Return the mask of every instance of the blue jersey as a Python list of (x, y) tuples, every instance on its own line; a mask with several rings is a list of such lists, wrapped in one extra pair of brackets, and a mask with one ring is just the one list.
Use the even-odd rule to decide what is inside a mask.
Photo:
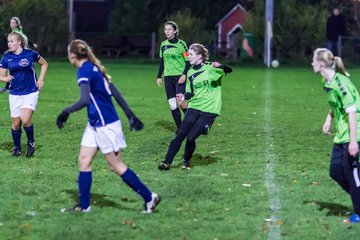
[(86, 60), (78, 70), (77, 74), (77, 78), (78, 85), (83, 84), (90, 84), (90, 102), (87, 107), (88, 119), (90, 125), (94, 127), (98, 127), (106, 125), (114, 122), (119, 120), (117, 113), (111, 99), (111, 93), (109, 89), (108, 84), (106, 80), (98, 67), (91, 62)]
[(36, 84), (37, 79), (36, 74), (34, 67), (34, 62), (38, 62), (41, 56), (36, 52), (32, 50), (27, 49), (23, 49), (20, 54), (16, 54), (12, 52), (7, 52), (4, 54), (0, 64), (1, 68), (9, 70), (9, 74), (14, 77), (10, 82), (10, 94), (15, 95), (26, 95), (38, 91)]

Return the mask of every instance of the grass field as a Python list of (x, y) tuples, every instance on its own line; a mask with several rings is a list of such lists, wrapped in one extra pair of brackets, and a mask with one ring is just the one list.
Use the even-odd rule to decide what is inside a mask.
[[(132, 108), (145, 125), (144, 131), (129, 132), (127, 119), (119, 109), (128, 146), (123, 153), (125, 161), (152, 190), (160, 194), (163, 200), (154, 214), (142, 215), (142, 199), (128, 188), (114, 173), (110, 172), (100, 153), (93, 163), (92, 210), (90, 214), (60, 214), (60, 208), (73, 206), (77, 198), (77, 158), (79, 146), (86, 120), (86, 110), (71, 115), (64, 129), (57, 129), (55, 119), (62, 109), (76, 100), (79, 95), (75, 77), (76, 70), (67, 63), (51, 61), (49, 66), (45, 88), (41, 93), (34, 121), (37, 146), (35, 157), (28, 159), (23, 156), (16, 158), (10, 156), (12, 141), (10, 132), (11, 124), (8, 107), (8, 94), (0, 94), (0, 166), (0, 239), (192, 239), (226, 240), (231, 239), (359, 239), (360, 225), (344, 225), (341, 221), (351, 209), (350, 199), (330, 178), (328, 173), (332, 136), (322, 136), (321, 129), (328, 108), (319, 77), (309, 68), (283, 68), (273, 69), (235, 67), (233, 73), (223, 79), (223, 105), (222, 114), (215, 122), (209, 135), (199, 137), (191, 171), (181, 171), (181, 151), (175, 159), (173, 167), (169, 172), (160, 172), (157, 167), (164, 157), (175, 127), (165, 98), (164, 89), (157, 88), (155, 81), (157, 66), (149, 64), (135, 64), (105, 63), (106, 67)], [(360, 87), (360, 70), (350, 69), (354, 82)], [(22, 143), (25, 150), (25, 136)]]

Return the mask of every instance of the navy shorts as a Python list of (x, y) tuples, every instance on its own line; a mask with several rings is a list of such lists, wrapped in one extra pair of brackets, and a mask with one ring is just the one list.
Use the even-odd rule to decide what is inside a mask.
[(177, 75), (179, 76), (168, 76), (164, 77), (165, 87), (165, 88), (167, 99), (175, 98), (177, 93), (181, 93), (185, 94), (185, 89), (186, 83), (180, 84), (178, 84), (178, 81), (181, 76), (182, 75)]

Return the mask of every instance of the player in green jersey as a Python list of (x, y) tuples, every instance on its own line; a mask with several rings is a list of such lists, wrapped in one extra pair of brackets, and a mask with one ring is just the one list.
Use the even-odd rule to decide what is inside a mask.
[(189, 49), (189, 61), (192, 66), (187, 73), (186, 86), (186, 94), (178, 93), (176, 97), (181, 108), (187, 109), (179, 132), (171, 142), (164, 161), (160, 163), (158, 168), (161, 170), (169, 170), (170, 166), (182, 143), (186, 137), (186, 142), (183, 160), (183, 169), (190, 169), (190, 160), (195, 150), (196, 145), (195, 140), (202, 134), (206, 135), (218, 115), (220, 115), (221, 105), (221, 78), (227, 73), (233, 72), (231, 68), (216, 62), (210, 63), (204, 61), (208, 60), (208, 51), (202, 44), (192, 44)]
[[(22, 26), (20, 19), (17, 17), (12, 17), (9, 24), (12, 31), (13, 32), (17, 32), (23, 35), (26, 42), (25, 43), (25, 48), (29, 48), (29, 46), (33, 49), (35, 49), (39, 46), (35, 43), (33, 43), (28, 40), (27, 36), (23, 33)], [(10, 83), (6, 83), (5, 87), (0, 89), (0, 92), (5, 92), (8, 90), (9, 90)]]
[(17, 17), (12, 17), (10, 20), (10, 27), (13, 33), (14, 32), (18, 32), (22, 34), (23, 34), (27, 41), (27, 45), (25, 46), (26, 48), (31, 47), (29, 48), (35, 49), (39, 46), (35, 43), (30, 42), (25, 34), (24, 34), (21, 22), (19, 18)]
[(335, 57), (330, 50), (323, 48), (317, 48), (314, 53), (312, 64), (314, 72), (323, 76), (324, 88), (330, 108), (330, 110), (323, 125), (322, 130), (324, 134), (329, 134), (332, 119), (335, 119), (336, 125), (336, 130), (330, 163), (330, 175), (350, 196), (352, 201), (354, 213), (350, 218), (343, 221), (347, 223), (355, 223), (360, 222), (360, 189), (359, 166), (359, 152), (360, 130), (360, 96), (356, 88), (349, 78), (349, 74), (347, 73), (340, 57)]
[(180, 129), (181, 123), (181, 115), (176, 99), (176, 94), (181, 93), (185, 93), (185, 87), (186, 73), (189, 69), (190, 65), (188, 61), (188, 49), (186, 43), (182, 40), (178, 38), (178, 27), (176, 23), (172, 21), (169, 21), (164, 24), (164, 31), (167, 39), (161, 43), (160, 50), (160, 62), (157, 77), (157, 84), (160, 88), (162, 85), (162, 74), (164, 78), (165, 88), (166, 94), (173, 118), (177, 127), (176, 133)]

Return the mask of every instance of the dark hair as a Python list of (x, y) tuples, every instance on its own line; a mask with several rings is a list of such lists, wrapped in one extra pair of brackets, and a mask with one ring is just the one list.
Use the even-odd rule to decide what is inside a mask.
[(88, 44), (84, 41), (79, 39), (74, 39), (76, 40), (71, 41), (68, 46), (68, 52), (71, 53), (75, 54), (76, 58), (80, 60), (81, 59), (87, 59), (99, 68), (103, 75), (109, 83), (111, 81), (111, 77), (107, 74), (105, 68), (100, 61), (95, 55), (94, 53)]
[(171, 25), (173, 28), (175, 32), (176, 30), (175, 36), (177, 37), (179, 34), (179, 29), (177, 24), (173, 21), (168, 21), (164, 24), (164, 28), (166, 25)]

